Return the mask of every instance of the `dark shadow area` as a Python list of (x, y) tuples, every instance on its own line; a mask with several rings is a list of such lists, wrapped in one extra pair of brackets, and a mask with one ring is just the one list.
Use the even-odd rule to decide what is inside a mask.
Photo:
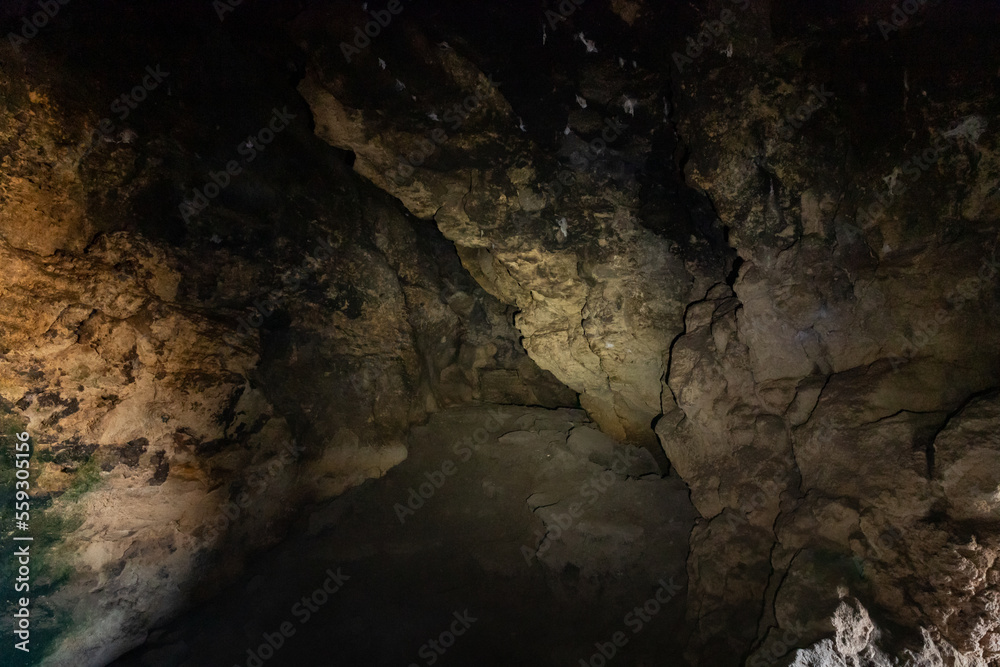
[(684, 632), (687, 538), (695, 517), (684, 484), (675, 476), (664, 477), (647, 451), (616, 444), (589, 424), (581, 411), (549, 411), (511, 406), (447, 410), (411, 432), (409, 458), (378, 481), (370, 481), (331, 502), (305, 509), (293, 519), (283, 544), (253, 559), (239, 581), (150, 635), (146, 645), (112, 664), (117, 666), (238, 664), (253, 667), (255, 655), (269, 665), (362, 665), (451, 664), (556, 666), (579, 663), (601, 653), (629, 665), (684, 664), (681, 654)]

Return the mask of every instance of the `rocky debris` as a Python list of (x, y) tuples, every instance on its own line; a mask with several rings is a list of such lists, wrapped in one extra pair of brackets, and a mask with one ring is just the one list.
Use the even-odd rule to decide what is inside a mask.
[(922, 630), (923, 646), (917, 651), (905, 649), (899, 658), (892, 657), (880, 648), (884, 634), (872, 621), (867, 610), (856, 599), (840, 603), (831, 620), (835, 633), (834, 639), (825, 639), (809, 649), (796, 651), (790, 667), (832, 667), (840, 665), (865, 664), (874, 667), (889, 667), (893, 665), (903, 665), (907, 667), (930, 667), (934, 665), (985, 667), (988, 663), (977, 657), (964, 654), (946, 642), (935, 640), (927, 630)]

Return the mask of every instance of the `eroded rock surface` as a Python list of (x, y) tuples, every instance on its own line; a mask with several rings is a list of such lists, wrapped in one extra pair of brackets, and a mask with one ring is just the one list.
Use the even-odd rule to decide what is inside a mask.
[[(664, 477), (646, 450), (618, 443), (596, 429), (581, 410), (551, 411), (505, 406), (446, 409), (412, 431), (408, 459), (376, 483), (366, 483), (299, 519), (295, 540), (268, 553), (252, 566), (249, 584), (229, 588), (217, 602), (160, 631), (150, 645), (114, 664), (124, 667), (150, 664), (166, 655), (176, 665), (245, 663), (267, 633), (289, 621), (297, 631), (271, 660), (284, 665), (315, 663), (381, 665), (422, 664), (431, 656), (461, 664), (504, 665), (565, 665), (587, 660), (618, 631), (626, 640), (614, 659), (636, 665), (652, 665), (681, 649), (673, 629), (683, 623), (687, 542), (694, 516), (683, 482), (676, 476)], [(323, 583), (330, 569), (350, 577), (316, 614), (295, 613), (294, 603)], [(454, 618), (467, 612), (476, 622), (442, 654), (427, 646)], [(232, 624), (230, 618), (247, 618), (247, 608), (254, 612), (245, 624)]]
[[(696, 630), (688, 657), (696, 664), (739, 664), (751, 654), (777, 656), (772, 638), (795, 624), (795, 642), (810, 642), (829, 632), (841, 586), (879, 607), (879, 613), (911, 628), (933, 627), (959, 649), (992, 659), (995, 641), (991, 621), (946, 622), (942, 611), (991, 609), (993, 592), (985, 569), (969, 575), (984, 584), (953, 587), (951, 571), (967, 558), (971, 535), (989, 563), (996, 518), (983, 514), (992, 502), (970, 490), (958, 510), (951, 499), (971, 461), (988, 461), (989, 451), (974, 445), (969, 463), (945, 471), (938, 460), (937, 435), (973, 397), (997, 387), (997, 231), (995, 101), (979, 92), (990, 67), (945, 75), (958, 56), (930, 65), (918, 56), (926, 47), (948, 49), (940, 32), (981, 22), (981, 6), (910, 24), (893, 42), (872, 27), (893, 7), (832, 10), (735, 1), (692, 10), (660, 34), (706, 39), (710, 46), (665, 54), (649, 36), (663, 24), (645, 2), (572, 14), (548, 46), (514, 42), (537, 69), (518, 84), (505, 79), (500, 56), (484, 38), (438, 44), (412, 24), (348, 63), (326, 45), (344, 38), (342, 22), (314, 18), (301, 33), (312, 58), (300, 89), (317, 116), (317, 135), (357, 156), (355, 168), (455, 241), (470, 272), (493, 293), (522, 310), (518, 320), (529, 354), (582, 394), (582, 403), (608, 432), (638, 440), (651, 414), (665, 453), (688, 483), (702, 519), (692, 534), (690, 619)], [(629, 174), (660, 166), (661, 188), (674, 169), (711, 204), (709, 222), (686, 227), (677, 216), (651, 214), (648, 184)], [(611, 127), (632, 126), (591, 160), (574, 151), (599, 136), (602, 115)], [(475, 101), (451, 128), (442, 113), (468, 95)], [(597, 20), (611, 21), (637, 43), (630, 53)], [(713, 230), (723, 229), (738, 259), (733, 273)], [(997, 479), (980, 467), (972, 488), (995, 490)], [(662, 146), (677, 146), (684, 158), (663, 168)], [(996, 58), (981, 33), (968, 47)], [(543, 89), (549, 83), (541, 107), (526, 91)], [(573, 176), (555, 191), (560, 166)], [(462, 20), (452, 17), (434, 25), (440, 31)], [(864, 61), (863, 72), (839, 65)]]
[[(162, 59), (171, 81), (130, 117), (126, 142), (94, 132), (116, 82), (82, 92), (72, 81), (77, 72), (44, 50), (19, 53), (3, 44), (3, 161), (0, 215), (0, 355), (0, 396), (5, 427), (30, 433), (33, 444), (33, 532), (37, 546), (35, 663), (103, 665), (146, 640), (147, 632), (238, 575), (247, 555), (279, 541), (298, 507), (336, 496), (407, 459), (407, 429), (443, 407), (487, 402), (576, 407), (577, 395), (527, 358), (513, 324), (513, 311), (479, 288), (463, 270), (453, 247), (384, 194), (359, 181), (304, 126), (291, 128), (270, 150), (266, 168), (248, 168), (212, 206), (187, 217), (178, 206), (234, 153), (244, 121), (230, 119), (232, 140), (209, 142), (183, 106), (184, 87), (204, 76), (225, 96), (234, 73), (176, 61), (184, 45), (129, 39), (122, 46), (138, 60)], [(261, 58), (239, 71), (248, 95), (266, 79), (296, 100), (284, 63)], [(318, 199), (304, 196), (299, 174), (311, 172), (325, 182)], [(264, 211), (269, 196), (281, 189), (296, 203)], [(82, 53), (91, 53), (102, 32), (83, 30)], [(136, 24), (139, 30), (157, 30), (155, 12)], [(76, 16), (84, 25), (107, 17), (86, 10)], [(262, 104), (256, 101), (243, 111), (249, 119)], [(304, 117), (301, 104), (285, 111)], [(179, 23), (166, 9), (160, 20)]]
[[(347, 38), (349, 24), (339, 12), (304, 16), (298, 27), (313, 54), (300, 90), (315, 115), (317, 135), (337, 147), (354, 152), (356, 171), (399, 199), (415, 216), (433, 221), (458, 248), (466, 268), (490, 293), (519, 309), (517, 324), (530, 357), (580, 394), (582, 403), (609, 434), (641, 442), (652, 441), (650, 425), (658, 413), (665, 354), (682, 325), (684, 307), (727, 273), (723, 250), (702, 237), (688, 237), (678, 228), (680, 243), (646, 225), (636, 172), (644, 167), (650, 148), (650, 137), (671, 131), (664, 119), (637, 118), (620, 105), (624, 83), (605, 58), (590, 64), (594, 78), (582, 77), (583, 98), (593, 101), (586, 114), (553, 103), (553, 116), (564, 114), (565, 130), (551, 153), (539, 146), (504, 96), (504, 85), (451, 47), (442, 48), (414, 30), (384, 36), (387, 47), (406, 54), (381, 60), (373, 49), (349, 61), (329, 46)], [(653, 83), (632, 78), (647, 106), (660, 105)]]
[[(370, 17), (358, 2), (278, 3), (196, 21), (165, 4), (136, 9), (109, 0), (59, 10), (68, 23), (20, 49), (0, 43), (0, 396), (5, 426), (32, 434), (44, 601), (39, 622), (50, 664), (102, 664), (149, 639), (147, 662), (196, 655), (177, 635), (147, 632), (229, 584), (253, 551), (275, 546), (299, 509), (322, 506), (332, 512), (301, 545), (341, 530), (353, 538), (313, 557), (389, 562), (408, 553), (429, 567), (469, 529), (468, 579), (511, 576), (526, 544), (532, 571), (517, 584), (525, 596), (550, 586), (557, 611), (576, 621), (546, 659), (573, 663), (576, 637), (599, 640), (611, 621), (572, 614), (573, 600), (609, 610), (647, 593), (652, 564), (673, 563), (683, 531), (689, 594), (669, 624), (681, 639), (638, 651), (635, 664), (682, 652), (691, 665), (847, 664), (899, 656), (980, 665), (1000, 662), (998, 591), (998, 281), (997, 13), (986, 1), (924, 8), (900, 24), (891, 0), (839, 7), (752, 0), (662, 6), (643, 1), (410, 6), (363, 49), (343, 50)], [(371, 536), (346, 499), (387, 500), (426, 471), (413, 443), (446, 424), (439, 411), (485, 403), (587, 410), (545, 416), (504, 433), (450, 490), (460, 500), (420, 514), (434, 519), (433, 540), (409, 525), (397, 537)], [(147, 63), (170, 73), (113, 131), (98, 131), (117, 95), (132, 89)], [(617, 481), (594, 514), (561, 529), (582, 479), (609, 469)], [(242, 158), (275, 113), (290, 121), (217, 195), (204, 195), (230, 160)], [(431, 633), (421, 613), (398, 602), (399, 642)], [(516, 654), (505, 637), (467, 645), (468, 656)], [(372, 640), (349, 657), (405, 658)], [(15, 21), (32, 7), (22, 1), (0, 7), (0, 17)], [(690, 525), (676, 475), (687, 485), (698, 520)], [(107, 12), (127, 26), (108, 48)], [(375, 635), (338, 615), (335, 632)], [(372, 613), (361, 591), (345, 609)], [(386, 581), (408, 593), (420, 590), (400, 576)]]

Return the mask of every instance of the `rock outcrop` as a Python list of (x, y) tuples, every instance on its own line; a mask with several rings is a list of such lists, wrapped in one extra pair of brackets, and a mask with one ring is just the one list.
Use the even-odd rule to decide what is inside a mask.
[[(139, 10), (117, 0), (63, 7), (47, 33), (0, 46), (0, 423), (32, 436), (32, 530), (37, 539), (38, 651), (49, 665), (105, 664), (143, 643), (176, 658), (177, 637), (148, 634), (233, 583), (250, 555), (279, 543), (302, 508), (344, 510), (341, 494), (377, 494), (369, 480), (413, 474), (413, 436), (449, 415), (490, 403), (565, 410), (505, 434), (491, 452), (543, 470), (513, 501), (485, 468), (482, 493), (541, 532), (533, 547), (543, 581), (561, 595), (622, 603), (600, 585), (642, 560), (633, 547), (681, 549), (675, 533), (688, 525), (686, 621), (672, 620), (690, 665), (835, 665), (908, 659), (914, 664), (1000, 664), (1000, 349), (996, 344), (1000, 228), (996, 8), (982, 0), (942, 8), (934, 3), (802, 4), (747, 0), (667, 7), (640, 0), (403, 8), (365, 38), (368, 5), (347, 0), (201, 8), (198, 22), (166, 3)], [(580, 476), (635, 446), (646, 451), (599, 515), (556, 544), (550, 537)], [(16, 25), (32, 7), (22, 1), (0, 7), (0, 20)], [(107, 64), (109, 14), (129, 29), (113, 39), (118, 62)], [(691, 518), (676, 477), (686, 484), (697, 520)], [(457, 509), (440, 534), (458, 532)], [(531, 458), (549, 451), (564, 467)]]
[[(581, 403), (610, 435), (639, 442), (652, 442), (651, 423), (660, 412), (660, 384), (671, 339), (682, 329), (684, 307), (727, 274), (723, 251), (705, 239), (680, 235), (679, 243), (644, 224), (637, 171), (644, 167), (651, 140), (643, 131), (662, 135), (671, 130), (661, 117), (634, 119), (635, 109), (619, 105), (623, 83), (602, 59), (592, 65), (596, 80), (582, 79), (585, 109), (563, 112), (564, 130), (553, 155), (534, 142), (504, 95), (504, 86), (448, 45), (438, 46), (413, 29), (382, 36), (383, 47), (400, 55), (383, 60), (373, 48), (349, 60), (331, 46), (349, 38), (352, 17), (364, 23), (364, 15), (343, 6), (341, 11), (301, 17), (298, 22), (303, 41), (317, 45), (299, 89), (315, 114), (317, 135), (336, 147), (354, 152), (356, 171), (397, 198), (417, 217), (434, 222), (457, 248), (467, 270), (493, 295), (518, 309), (517, 324), (530, 357), (580, 394)], [(651, 82), (639, 86), (645, 106), (662, 105)]]
[[(370, 478), (378, 478), (407, 457), (406, 431), (442, 407), (489, 402), (576, 407), (577, 396), (527, 358), (513, 324), (513, 311), (477, 286), (462, 269), (453, 247), (379, 191), (353, 177), (306, 129), (289, 129), (285, 147), (272, 146), (272, 160), (289, 160), (289, 172), (248, 170), (216, 201), (195, 214), (177, 207), (193, 197), (183, 184), (211, 182), (217, 160), (229, 155), (232, 145), (206, 149), (189, 123), (157, 138), (153, 128), (171, 122), (172, 109), (146, 107), (135, 112), (126, 140), (87, 131), (98, 123), (104, 102), (99, 90), (67, 96), (74, 74), (42, 50), (16, 53), (5, 46), (3, 133), (0, 222), (0, 300), (0, 405), (10, 428), (29, 432), (33, 445), (31, 534), (36, 537), (35, 653), (49, 664), (104, 665), (145, 640), (149, 631), (237, 576), (247, 555), (280, 540), (291, 517), (303, 506), (334, 497)], [(313, 169), (339, 188), (261, 217), (246, 213), (247, 197), (285, 188), (296, 199), (296, 172)], [(273, 76), (270, 62), (245, 72), (247, 84)], [(147, 206), (172, 207), (176, 219), (164, 225)], [(192, 72), (176, 67), (170, 75), (180, 88)]]
[[(667, 32), (687, 30), (689, 47), (668, 55), (652, 46), (656, 9), (632, 2), (629, 22), (592, 10), (638, 41), (630, 54), (592, 22), (583, 37), (581, 15), (563, 16), (550, 46), (511, 44), (536, 60), (536, 73), (520, 85), (501, 75), (500, 56), (488, 40), (436, 44), (412, 23), (348, 60), (331, 47), (347, 37), (352, 21), (310, 17), (299, 25), (311, 59), (300, 90), (316, 114), (318, 136), (356, 155), (355, 169), (455, 241), (466, 267), (486, 289), (521, 310), (517, 322), (531, 356), (580, 393), (582, 403), (607, 432), (639, 442), (651, 422), (668, 458), (688, 483), (701, 518), (691, 537), (689, 619), (696, 629), (689, 656), (695, 664), (730, 665), (773, 651), (772, 638), (793, 627), (800, 646), (829, 633), (840, 585), (878, 607), (878, 613), (911, 628), (932, 627), (960, 650), (991, 660), (996, 640), (990, 616), (994, 592), (989, 574), (996, 525), (986, 509), (999, 480), (971, 461), (987, 461), (987, 448), (960, 449), (971, 459), (942, 468), (938, 441), (971, 399), (998, 387), (996, 288), (997, 149), (990, 122), (996, 102), (976, 92), (975, 83), (993, 75), (984, 67), (942, 82), (939, 68), (916, 57), (932, 28), (916, 25), (880, 50), (871, 45), (878, 8), (831, 11), (735, 1), (695, 10)], [(682, 182), (671, 194), (695, 211), (702, 195), (712, 213), (691, 222), (650, 214), (650, 189), (637, 174), (658, 169), (662, 184)], [(983, 510), (959, 509), (950, 498), (973, 465), (979, 472), (964, 500)], [(840, 67), (825, 55), (838, 47), (867, 64), (863, 73)], [(539, 79), (552, 88), (542, 108), (531, 108), (525, 90)], [(952, 12), (947, 22), (972, 28), (975, 11)], [(626, 126), (618, 143), (606, 142), (601, 130)], [(683, 159), (664, 165), (663, 146), (674, 146)], [(958, 561), (970, 576), (964, 585), (951, 584)], [(445, 111), (472, 100), (450, 127)], [(719, 229), (738, 258), (731, 266)]]

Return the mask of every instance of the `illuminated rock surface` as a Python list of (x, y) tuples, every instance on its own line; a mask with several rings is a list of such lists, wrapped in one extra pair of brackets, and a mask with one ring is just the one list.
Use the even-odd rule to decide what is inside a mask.
[[(723, 2), (703, 5), (630, 1), (399, 4), (396, 12), (355, 1), (135, 4), (107, 0), (65, 5), (34, 36), (0, 41), (0, 405), (5, 453), (21, 430), (32, 436), (33, 654), (0, 645), (2, 664), (91, 665), (233, 664), (339, 566), (352, 578), (265, 664), (428, 664), (420, 649), (467, 607), (480, 616), (441, 664), (809, 665), (874, 664), (1000, 664), (1000, 311), (997, 9), (992, 4)], [(4, 580), (13, 575), (13, 458), (3, 458)], [(0, 9), (5, 34), (20, 35), (38, 7), (13, 1)], [(666, 588), (664, 610), (633, 634), (625, 615)], [(615, 479), (590, 502), (583, 484), (606, 473)], [(454, 443), (486, 439), (465, 461)]]

